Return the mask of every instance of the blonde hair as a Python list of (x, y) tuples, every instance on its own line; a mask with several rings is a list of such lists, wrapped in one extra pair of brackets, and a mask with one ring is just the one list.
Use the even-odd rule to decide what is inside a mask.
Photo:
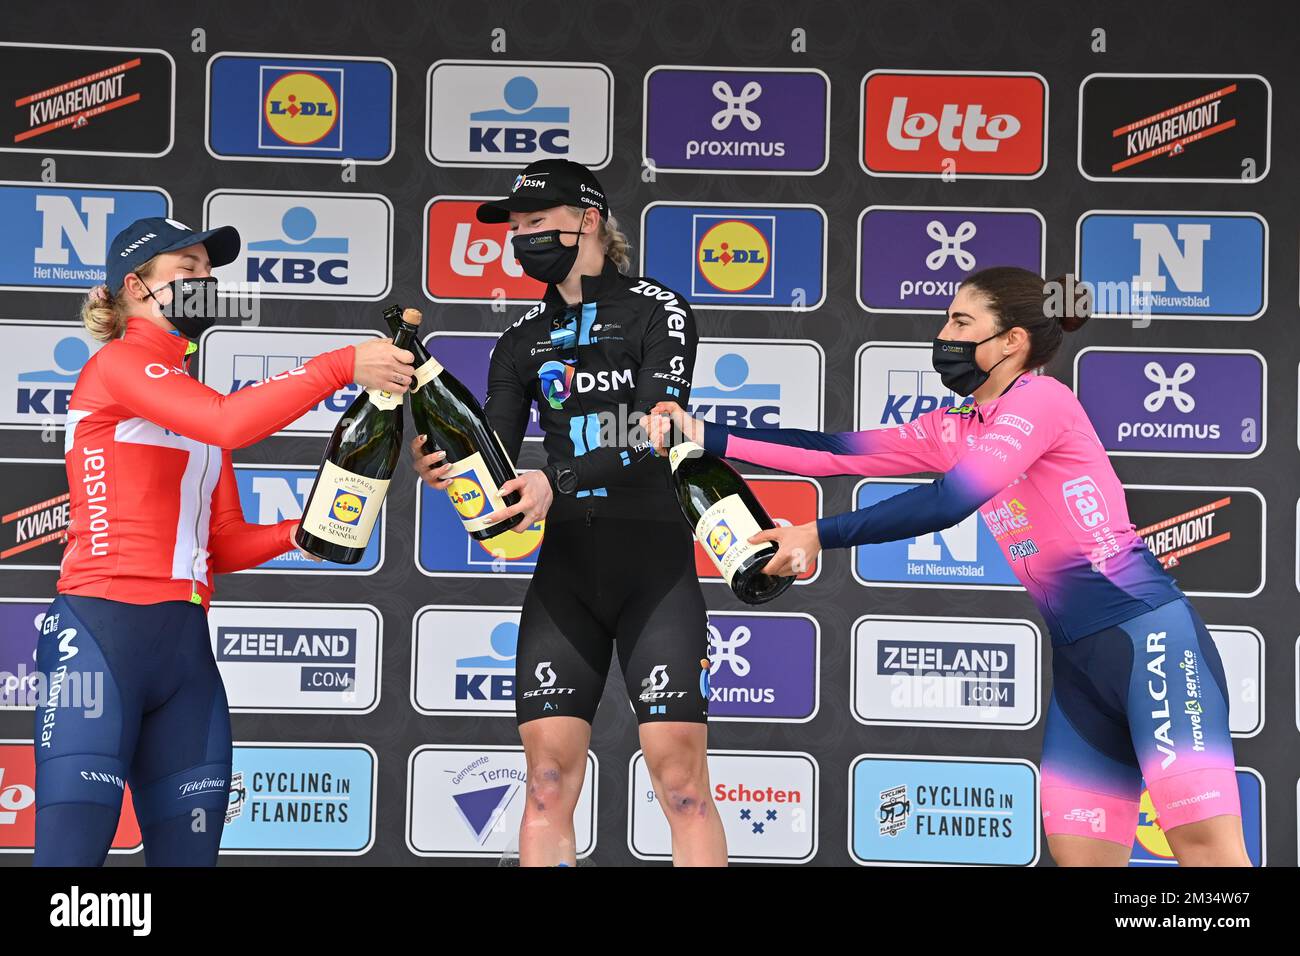
[[(81, 316), (83, 324), (92, 337), (101, 342), (109, 342), (124, 335), (130, 306), (124, 287), (115, 294), (102, 284), (91, 289), (81, 307)], [(133, 272), (143, 278), (149, 277), (156, 266), (158, 257), (154, 256)]]
[[(602, 243), (606, 257), (613, 261), (620, 272), (627, 274), (631, 266), (630, 243), (627, 237), (621, 230), (615, 216), (611, 213), (607, 218), (600, 218), (597, 234)], [(575, 206), (565, 207), (581, 217), (589, 207)]]

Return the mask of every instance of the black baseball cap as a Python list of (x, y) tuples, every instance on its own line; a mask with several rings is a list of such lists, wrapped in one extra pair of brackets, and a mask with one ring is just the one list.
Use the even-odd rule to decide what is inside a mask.
[(530, 164), (515, 178), (510, 196), (479, 205), (477, 212), (478, 221), (486, 223), (499, 223), (508, 221), (510, 211), (534, 211), (566, 205), (596, 208), (602, 218), (608, 219), (608, 207), (604, 191), (596, 177), (583, 165), (565, 159), (544, 159)]
[(154, 256), (200, 243), (205, 245), (213, 268), (235, 261), (242, 245), (239, 234), (233, 226), (223, 226), (197, 233), (177, 220), (158, 217), (137, 220), (118, 233), (111, 242), (108, 255), (106, 283), (111, 294), (115, 294), (122, 289), (126, 275), (134, 271)]

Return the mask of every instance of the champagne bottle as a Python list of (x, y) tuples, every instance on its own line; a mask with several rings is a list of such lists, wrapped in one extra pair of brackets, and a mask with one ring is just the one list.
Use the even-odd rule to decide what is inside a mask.
[(768, 530), (777, 527), (745, 481), (726, 461), (693, 442), (683, 441), (670, 449), (669, 458), (675, 490), (685, 518), (707, 554), (740, 600), (751, 605), (761, 604), (776, 598), (793, 584), (795, 577), (767, 575), (760, 570), (779, 551), (775, 543), (748, 544), (748, 538), (762, 530)]
[[(361, 559), (372, 532), (400, 454), (402, 439), (402, 396), (379, 389), (368, 388), (350, 405), (337, 424), (326, 447), (322, 465), (311, 490), (295, 540), (302, 549), (325, 560), (342, 564), (355, 564)], [(394, 336), (394, 345), (409, 350), (416, 337), (417, 325), (403, 321)]]
[[(499, 487), (517, 475), (514, 466), (474, 394), (431, 356), (417, 335), (408, 347), (414, 352), (416, 369), (410, 397), (411, 414), (419, 434), (427, 435), (423, 450), (426, 455), (440, 449), (446, 452), (445, 462), (453, 466), (447, 476), (454, 479), (446, 492), (466, 531), (476, 540), (486, 540), (517, 526), (522, 516), (516, 515), (504, 521), (486, 525), (485, 518), (520, 501), (517, 491), (502, 497)], [(421, 314), (416, 310), (390, 306), (384, 317), (394, 326), (401, 316), (414, 314), (417, 324)]]

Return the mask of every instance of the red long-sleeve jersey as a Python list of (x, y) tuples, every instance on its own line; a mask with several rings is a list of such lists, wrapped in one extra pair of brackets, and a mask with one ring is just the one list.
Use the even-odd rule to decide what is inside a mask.
[(139, 605), (181, 600), (210, 605), (213, 574), (250, 568), (290, 549), (290, 519), (270, 526), (244, 523), (229, 449), (244, 447), (274, 433), (353, 379), (354, 354), (351, 346), (327, 352), (299, 367), (225, 396), (196, 381), (186, 372), (187, 341), (140, 317), (130, 317), (124, 337), (107, 344), (86, 363), (70, 397), (65, 436), (65, 459), (70, 495), (70, 524), (57, 590), (61, 593), (100, 597)]

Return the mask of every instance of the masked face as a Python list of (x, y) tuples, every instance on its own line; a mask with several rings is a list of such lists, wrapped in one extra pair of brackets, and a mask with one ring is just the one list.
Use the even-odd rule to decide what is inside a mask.
[[(996, 319), (980, 296), (964, 288), (958, 292), (949, 311), (949, 320), (932, 345), (932, 363), (945, 387), (964, 398), (973, 395), (988, 379), (993, 369), (1005, 359), (1005, 355), (986, 370), (978, 363), (977, 352), (980, 346), (1006, 333), (997, 331)], [(979, 331), (986, 331), (992, 334), (980, 336)]]
[[(580, 220), (578, 229), (568, 230), (553, 228), (548, 230), (529, 232), (519, 229), (514, 232), (512, 243), (514, 255), (525, 274), (539, 281), (549, 284), (558, 284), (567, 279), (576, 262), (579, 250), (577, 241), (572, 245), (565, 245), (560, 237), (566, 234), (580, 237), (583, 233)], [(530, 219), (543, 215), (538, 213), (526, 213), (519, 222), (519, 226), (526, 226)]]
[[(182, 335), (191, 340), (196, 340), (208, 329), (214, 325), (217, 317), (217, 278), (210, 276), (197, 277), (179, 277), (170, 283), (151, 289), (145, 286), (146, 293), (158, 303), (161, 312)], [(164, 289), (171, 289), (171, 295), (165, 301), (157, 296)]]

